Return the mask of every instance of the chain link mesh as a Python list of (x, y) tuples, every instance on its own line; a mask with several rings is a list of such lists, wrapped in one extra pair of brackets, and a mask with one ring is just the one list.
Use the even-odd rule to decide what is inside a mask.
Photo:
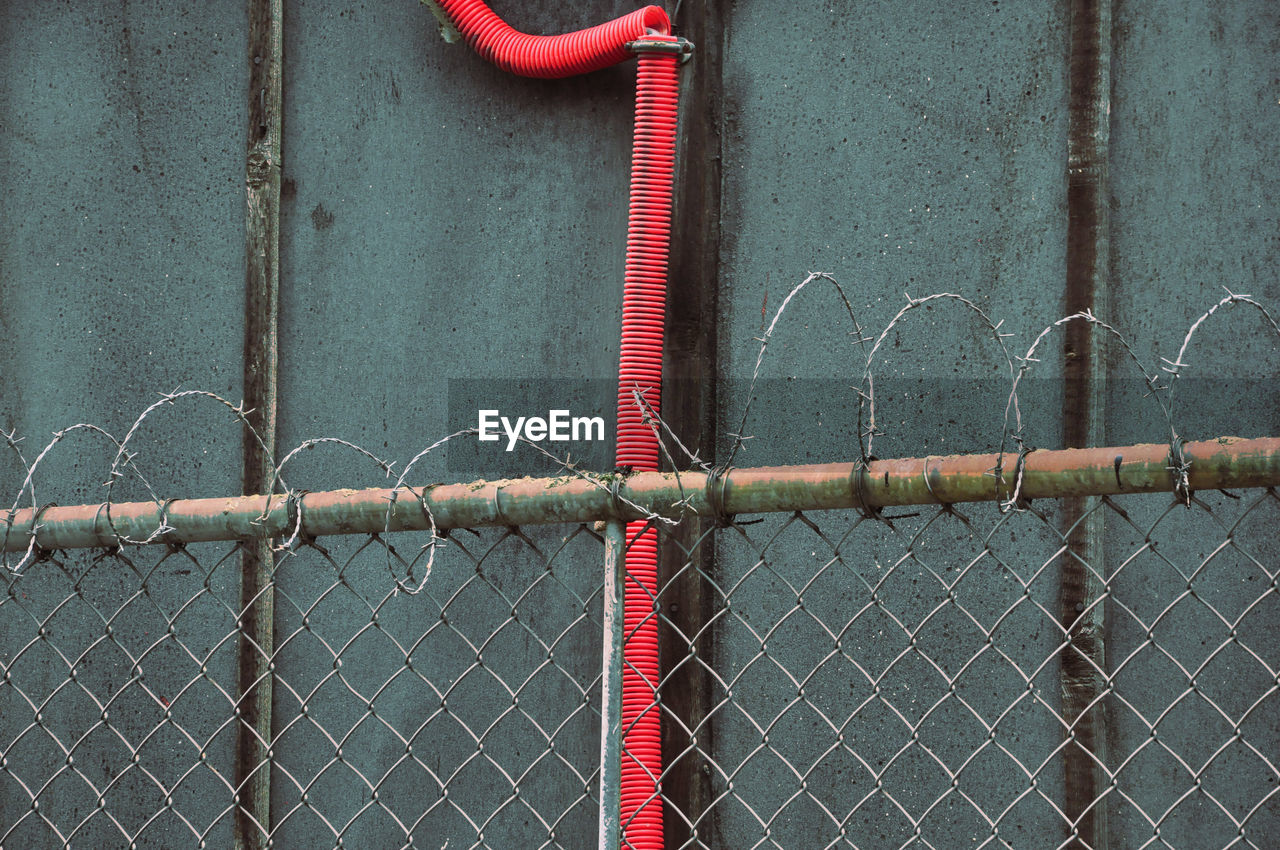
[[(656, 604), (663, 643), (664, 802), (672, 847), (1068, 847), (1081, 810), (1106, 818), (1109, 847), (1268, 847), (1280, 824), (1280, 742), (1277, 553), (1280, 496), (1273, 490), (1195, 494), (1188, 508), (1166, 495), (1095, 500), (1106, 527), (1106, 565), (1086, 564), (1102, 591), (1086, 608), (1105, 608), (1100, 697), (1077, 719), (1063, 715), (1063, 662), (1078, 646), (1059, 608), (1063, 570), (1074, 561), (1059, 501), (1045, 500), (1009, 512), (989, 503), (872, 515), (845, 512), (774, 514), (701, 528), (694, 519), (663, 531), (663, 583)], [(275, 575), (274, 723), (268, 752), (274, 847), (593, 847), (599, 794), (602, 546), (596, 530), (577, 525), (451, 532), (421, 594), (398, 593), (386, 580), (387, 558), (407, 572), (423, 554), (415, 533), (303, 540), (278, 557)], [(8, 586), (0, 606), (3, 676), (0, 688), (0, 844), (6, 847), (231, 846), (236, 809), (238, 545), (152, 545), (93, 552), (47, 552)], [(1070, 802), (1063, 766), (1085, 721), (1102, 730), (1097, 799)]]
[[(279, 557), (274, 575), (276, 648), (268, 667), (274, 680), (274, 722), (267, 769), (271, 772), (274, 847), (584, 847), (594, 842), (598, 804), (601, 545), (592, 530), (574, 527), (456, 533), (439, 551), (429, 587), (417, 595), (396, 592), (386, 580), (386, 559), (403, 560), (412, 535), (307, 541)], [(9, 585), (0, 607), (3, 677), (0, 693), (0, 845), (7, 847), (231, 847), (236, 808), (237, 665), (239, 605), (237, 545), (201, 544), (184, 547), (133, 547), (106, 553), (50, 552)]]
[[(689, 490), (660, 518), (624, 496), (617, 475), (597, 476), (533, 443), (524, 447), (556, 460), (566, 477), (609, 496), (591, 517), (648, 515), (661, 540), (656, 598), (664, 759), (654, 792), (662, 797), (669, 848), (1270, 848), (1280, 830), (1280, 593), (1280, 498), (1275, 489), (1196, 491), (1174, 400), (1193, 335), (1214, 315), (1238, 307), (1280, 340), (1280, 323), (1255, 299), (1230, 292), (1191, 325), (1174, 358), (1150, 369), (1117, 331), (1088, 312), (1068, 316), (1041, 332), (1021, 357), (977, 303), (950, 293), (910, 298), (878, 336), (865, 333), (838, 282), (815, 273), (790, 290), (762, 335), (742, 414), (714, 468), (638, 397), (670, 466), (702, 474), (710, 513), (723, 514), (726, 475), (752, 435), (751, 405), (779, 319), (809, 285), (837, 292), (861, 352), (853, 468), (870, 469), (873, 439), (884, 432), (872, 375), (909, 316), (951, 306), (972, 319), (1009, 377), (997, 447), (998, 502), (850, 511), (698, 517)], [(416, 482), (430, 453), (476, 429), (461, 430), (423, 449), (401, 468), (341, 438), (309, 439), (280, 459), (273, 490), (289, 523), (274, 541), (274, 566), (258, 599), (242, 600), (242, 545), (234, 542), (176, 544), (165, 501), (138, 446), (154, 417), (178, 404), (202, 404), (253, 437), (243, 406), (199, 391), (171, 392), (146, 409), (121, 440), (96, 425), (71, 425), (29, 458), (15, 432), (4, 433), (5, 481), (20, 482), (4, 526), (4, 592), (0, 596), (0, 848), (230, 847), (246, 835), (277, 848), (580, 848), (598, 845), (603, 747), (605, 656), (605, 545), (595, 524), (441, 530)], [(1032, 453), (1017, 390), (1051, 346), (1049, 336), (1068, 322), (1087, 322), (1139, 376), (1167, 438), (1170, 495), (1026, 499), (1023, 464)], [(308, 535), (293, 459), (311, 447), (337, 452), (394, 482), (390, 499), (420, 508), (428, 531)], [(105, 502), (76, 508), (101, 550), (50, 549), (58, 535), (41, 537), (50, 483), (87, 502), (83, 471), (103, 449), (110, 458)], [(114, 522), (128, 502), (158, 507), (159, 523), (130, 538)], [(271, 735), (257, 741), (250, 703), (270, 677)], [(270, 823), (260, 823), (240, 797), (269, 775)], [(531, 523), (564, 519), (550, 484)], [(480, 482), (497, 522), (510, 523), (497, 482)], [(254, 619), (273, 623), (273, 646), (255, 643)], [(938, 482), (926, 459), (923, 480), (933, 498)]]
[[(1058, 613), (1064, 567), (1075, 562), (1056, 500), (1002, 513), (995, 505), (935, 507), (890, 518), (832, 513), (777, 515), (709, 531), (667, 547), (679, 563), (658, 602), (671, 659), (664, 688), (698, 692), (693, 718), (664, 705), (669, 777), (693, 775), (677, 799), (667, 792), (668, 847), (1086, 847), (1075, 831), (1082, 812), (1106, 818), (1110, 848), (1270, 847), (1280, 827), (1280, 697), (1278, 563), (1274, 531), (1280, 521), (1280, 497), (1268, 492), (1197, 494), (1189, 509), (1162, 496), (1099, 500), (1089, 509), (1105, 515), (1107, 564), (1083, 564), (1103, 591), (1069, 619)], [(1078, 718), (1063, 714), (1063, 660), (1077, 652), (1079, 624), (1098, 606), (1106, 608), (1099, 695)], [(1068, 801), (1064, 765), (1085, 722), (1104, 730), (1096, 797)], [(701, 585), (702, 616), (679, 618), (691, 582)], [(713, 544), (716, 556), (709, 563), (700, 551)]]

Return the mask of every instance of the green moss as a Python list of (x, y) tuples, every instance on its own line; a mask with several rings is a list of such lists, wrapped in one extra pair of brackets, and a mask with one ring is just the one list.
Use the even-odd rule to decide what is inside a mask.
[(461, 39), (461, 35), (442, 8), (433, 0), (420, 0), (420, 2), (428, 8), (437, 19), (441, 36), (444, 41), (451, 44), (457, 43)]

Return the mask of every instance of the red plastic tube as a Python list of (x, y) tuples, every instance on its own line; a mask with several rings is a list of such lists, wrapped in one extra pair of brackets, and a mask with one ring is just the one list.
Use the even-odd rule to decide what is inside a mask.
[[(643, 471), (658, 470), (659, 449), (657, 434), (636, 394), (656, 416), (660, 411), (662, 364), (678, 102), (678, 57), (670, 53), (641, 53), (638, 70), (618, 392), (617, 464)], [(664, 846), (660, 775), (662, 771), (659, 684), (657, 534), (645, 522), (628, 523), (624, 617), (625, 629), (622, 722), (624, 731), (620, 804), (625, 846), (640, 850), (660, 850)], [(651, 40), (676, 40), (668, 36)]]
[(644, 52), (639, 59), (623, 306), (618, 395), (618, 429), (617, 464), (644, 471), (658, 470), (659, 453), (657, 436), (636, 396), (638, 391), (654, 414), (659, 413), (674, 166), (678, 92), (677, 56)]
[(670, 33), (670, 22), (664, 10), (656, 6), (648, 6), (610, 22), (575, 32), (556, 36), (538, 36), (518, 32), (508, 25), (481, 0), (437, 0), (472, 48), (484, 58), (501, 68), (517, 75), (544, 78), (564, 78), (603, 69), (631, 58), (625, 44), (654, 33), (666, 34)]
[[(678, 103), (678, 57), (671, 53), (641, 52), (638, 69), (618, 391), (617, 464), (641, 471), (658, 470), (658, 437), (644, 407), (659, 414)], [(661, 790), (662, 757), (661, 753), (657, 611), (657, 535), (644, 522), (631, 522), (627, 528), (624, 667), (623, 672), (621, 815), (623, 846), (632, 850), (660, 850), (664, 847)], [(596, 71), (631, 57), (626, 44), (635, 40), (674, 42), (666, 12), (651, 5), (611, 22), (566, 35), (537, 36), (516, 32), (479, 0), (437, 0), (471, 46), (485, 58), (504, 69), (523, 76), (557, 78)]]

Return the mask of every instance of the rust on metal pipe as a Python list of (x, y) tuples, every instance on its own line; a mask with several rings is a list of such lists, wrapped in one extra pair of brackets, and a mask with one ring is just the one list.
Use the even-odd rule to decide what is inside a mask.
[[(143, 539), (168, 529), (156, 542), (183, 543), (289, 537), (295, 530), (290, 518), (300, 519), (299, 534), (304, 537), (430, 529), (432, 517), (438, 529), (584, 522), (609, 518), (632, 519), (651, 514), (715, 516), (718, 503), (727, 515), (1005, 500), (1013, 495), (1016, 455), (983, 454), (874, 461), (865, 469), (854, 463), (735, 469), (718, 478), (702, 472), (644, 472), (625, 477), (609, 474), (499, 480), (435, 486), (313, 492), (300, 495), (292, 508), (286, 495), (174, 500), (168, 503), (140, 502), (17, 510), (3, 539), (5, 552), (25, 551), (35, 528), (36, 545), (45, 550), (115, 546), (120, 538)], [(1025, 456), (1020, 496), (1025, 499), (1173, 492), (1168, 445), (1145, 444), (1120, 447), (1035, 451)], [(1192, 490), (1272, 487), (1280, 485), (1280, 438), (1224, 438), (1183, 444)], [(614, 486), (621, 511), (615, 510)], [(999, 461), (1004, 474), (994, 475)]]

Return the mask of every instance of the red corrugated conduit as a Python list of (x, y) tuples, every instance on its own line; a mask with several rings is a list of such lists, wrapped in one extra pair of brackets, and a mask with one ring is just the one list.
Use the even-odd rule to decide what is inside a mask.
[[(617, 464), (641, 471), (658, 470), (658, 438), (634, 398), (638, 390), (655, 413), (659, 412), (678, 96), (678, 56), (674, 53), (641, 51), (639, 55), (618, 390)], [(628, 525), (623, 706), (624, 748), (622, 758), (621, 817), (625, 846), (637, 850), (660, 850), (663, 846), (662, 804), (659, 796), (662, 767), (659, 711), (656, 688), (659, 680), (657, 619), (654, 602), (657, 592), (657, 534), (639, 521)], [(633, 54), (628, 44), (635, 41), (674, 43), (668, 18), (662, 8), (651, 5), (606, 24), (560, 36), (537, 36), (516, 32), (479, 0), (437, 0), (476, 52), (503, 69), (523, 76), (555, 78), (591, 72), (625, 60)]]
[(655, 33), (666, 34), (670, 33), (670, 23), (664, 10), (656, 6), (648, 6), (612, 21), (576, 32), (553, 36), (530, 35), (513, 30), (481, 0), (437, 0), (472, 48), (484, 58), (501, 68), (517, 75), (542, 78), (562, 78), (596, 71), (627, 60), (633, 55), (627, 48), (628, 43)]

